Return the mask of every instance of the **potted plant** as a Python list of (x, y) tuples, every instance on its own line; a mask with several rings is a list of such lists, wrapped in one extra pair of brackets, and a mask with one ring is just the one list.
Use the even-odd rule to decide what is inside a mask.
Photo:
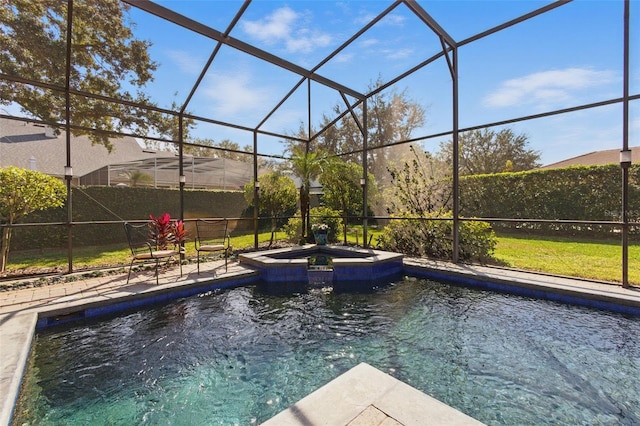
[(326, 245), (328, 233), (330, 228), (327, 224), (323, 223), (314, 223), (311, 227), (314, 237), (316, 244), (321, 245)]

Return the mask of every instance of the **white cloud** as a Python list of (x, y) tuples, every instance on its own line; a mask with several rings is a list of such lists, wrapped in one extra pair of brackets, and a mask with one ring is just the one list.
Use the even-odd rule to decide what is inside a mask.
[(382, 23), (392, 26), (403, 26), (406, 20), (407, 19), (403, 16), (398, 14), (390, 14), (383, 18), (381, 22)]
[(255, 87), (251, 87), (251, 78), (248, 74), (240, 74), (218, 75), (210, 77), (207, 81), (207, 86), (204, 92), (208, 99), (212, 100), (214, 110), (216, 115), (228, 117), (236, 114), (255, 110), (257, 106), (270, 102), (270, 93), (268, 89)]
[(260, 40), (267, 42), (274, 40), (280, 40), (290, 38), (291, 26), (296, 20), (298, 16), (293, 10), (288, 7), (284, 7), (274, 11), (272, 14), (260, 20), (254, 21), (243, 21), (243, 30), (250, 35)]
[(404, 49), (393, 50), (385, 52), (388, 59), (395, 60), (402, 59), (413, 56), (413, 49), (408, 48), (404, 48)]
[(173, 50), (169, 50), (166, 54), (177, 67), (182, 71), (191, 74), (198, 74), (202, 69), (204, 62), (201, 58), (198, 58), (184, 51)]
[(304, 24), (298, 25), (302, 29), (297, 29), (296, 24), (302, 20), (301, 16), (289, 7), (283, 7), (276, 10), (271, 14), (262, 19), (255, 21), (242, 21), (243, 29), (249, 36), (271, 45), (281, 42), (286, 46), (287, 51), (292, 52), (309, 53), (317, 47), (323, 47), (331, 44), (332, 38), (330, 34), (316, 31), (311, 31), (305, 28)]
[(614, 78), (614, 73), (610, 71), (597, 71), (581, 68), (569, 68), (562, 70), (555, 70), (535, 73), (522, 77), (505, 81), (497, 91), (487, 96), (484, 100), (484, 104), (491, 107), (507, 107), (522, 104), (552, 104), (572, 98), (581, 91), (610, 83)]
[(351, 62), (354, 58), (354, 54), (352, 53), (339, 53), (338, 55), (333, 58), (333, 61), (337, 63), (347, 63)]
[(314, 35), (304, 35), (300, 34), (302, 35), (298, 37), (292, 37), (285, 40), (286, 45), (288, 51), (293, 52), (297, 52), (308, 53), (314, 50), (315, 46), (325, 46), (329, 45), (331, 41), (331, 37), (327, 35), (320, 34)]
[(374, 38), (370, 38), (361, 41), (360, 44), (362, 48), (366, 48), (374, 46), (379, 44), (380, 42), (378, 39)]

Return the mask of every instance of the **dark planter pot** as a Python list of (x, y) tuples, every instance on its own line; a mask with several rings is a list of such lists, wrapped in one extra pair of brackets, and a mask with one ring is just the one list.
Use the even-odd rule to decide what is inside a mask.
[(328, 232), (326, 231), (315, 231), (314, 234), (315, 243), (319, 245), (325, 245), (327, 244), (327, 240)]

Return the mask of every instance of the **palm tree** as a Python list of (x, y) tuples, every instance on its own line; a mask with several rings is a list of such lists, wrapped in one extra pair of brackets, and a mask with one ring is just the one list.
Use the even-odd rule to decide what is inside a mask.
[(143, 185), (151, 184), (153, 181), (153, 177), (137, 169), (133, 169), (127, 171), (122, 174), (129, 180), (131, 187), (135, 187)]
[(300, 207), (302, 219), (302, 237), (304, 238), (310, 235), (308, 231), (310, 226), (310, 191), (311, 181), (315, 179), (319, 176), (326, 161), (326, 155), (321, 151), (311, 152), (299, 146), (292, 148), (291, 164), (294, 174), (301, 179), (300, 194)]

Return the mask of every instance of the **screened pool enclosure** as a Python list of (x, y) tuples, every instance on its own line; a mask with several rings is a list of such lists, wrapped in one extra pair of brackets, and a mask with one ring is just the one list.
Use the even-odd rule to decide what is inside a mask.
[[(0, 118), (55, 130), (46, 137), (61, 142), (56, 175), (66, 181), (68, 198), (64, 211), (50, 216), (28, 216), (26, 223), (13, 225), (15, 245), (20, 249), (20, 231), (62, 229), (63, 239), (30, 241), (29, 248), (39, 250), (63, 246), (68, 254), (68, 271), (74, 268), (74, 245), (84, 244), (88, 229), (122, 229), (122, 221), (141, 221), (166, 211), (183, 220), (222, 217), (234, 219), (236, 233), (254, 233), (254, 248), (259, 248), (259, 231), (271, 225), (269, 214), (258, 210), (262, 176), (277, 170), (293, 178), (297, 192), (304, 183), (295, 166), (299, 157), (321, 152), (356, 166), (358, 198), (342, 216), (357, 233), (359, 245), (376, 245), (371, 229), (382, 233), (385, 225), (400, 220), (450, 221), (450, 262), (460, 262), (461, 227), (481, 221), (489, 223), (497, 233), (515, 239), (532, 236), (570, 241), (600, 241), (618, 248), (619, 274), (608, 279), (625, 285), (640, 283), (629, 271), (640, 271), (640, 171), (635, 163), (640, 147), (640, 7), (629, 0), (604, 1), (432, 2), (421, 0), (373, 1), (224, 1), (70, 0), (54, 3), (30, 0), (3, 3), (1, 19), (0, 91), (2, 98)], [(28, 159), (38, 154), (19, 150), (38, 136), (10, 135), (1, 128), (0, 166), (28, 167)], [(398, 177), (421, 179), (413, 190), (425, 208), (422, 216), (407, 208)], [(110, 160), (124, 138), (134, 138), (139, 146), (127, 160)], [(312, 206), (328, 203), (321, 172), (313, 177)], [(584, 154), (614, 150), (618, 153), (613, 163), (580, 163)], [(514, 142), (506, 155), (491, 156), (503, 139)], [(203, 202), (206, 191), (229, 193), (217, 201)], [(278, 218), (279, 226), (302, 213), (295, 209)], [(141, 197), (148, 197), (147, 211), (130, 206)], [(553, 167), (566, 159), (575, 159), (573, 169)], [(118, 194), (100, 192), (93, 187), (107, 187)]]

